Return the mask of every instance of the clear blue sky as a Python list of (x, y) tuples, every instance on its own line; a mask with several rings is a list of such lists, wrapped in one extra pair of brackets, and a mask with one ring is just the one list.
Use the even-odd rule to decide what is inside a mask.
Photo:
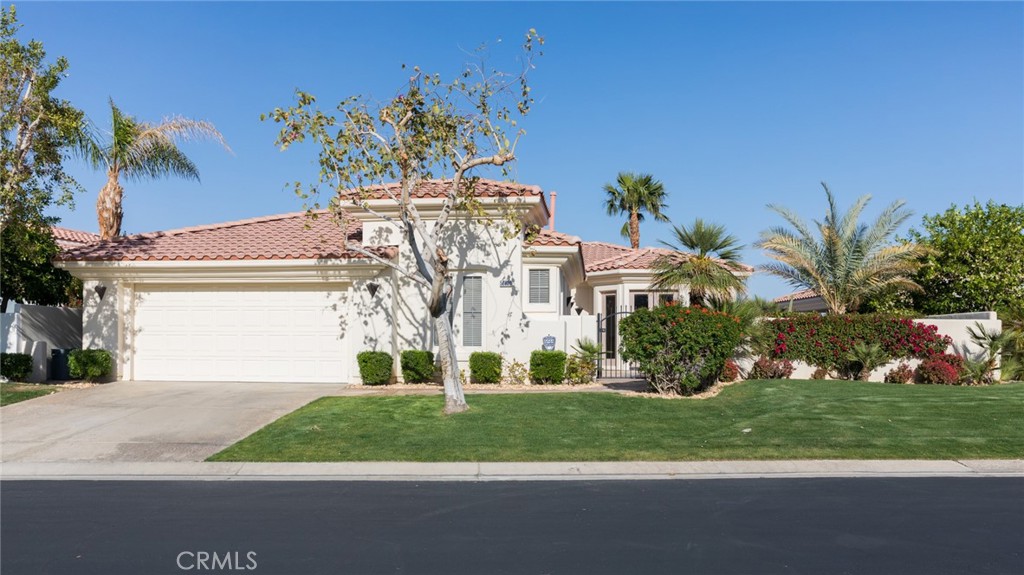
[[(826, 180), (845, 206), (865, 192), (874, 195), (869, 216), (899, 198), (915, 211), (914, 220), (974, 200), (1024, 204), (1024, 3), (1007, 3), (770, 3), (530, 4), (27, 3), (18, 6), (23, 36), (42, 40), (51, 56), (66, 55), (72, 68), (59, 93), (80, 107), (101, 127), (108, 125), (106, 101), (109, 95), (127, 112), (147, 120), (178, 114), (214, 121), (234, 150), (233, 157), (210, 143), (187, 144), (186, 150), (200, 168), (202, 183), (178, 180), (126, 184), (124, 229), (134, 233), (297, 211), (302, 205), (283, 184), (317, 174), (307, 155), (277, 152), (274, 124), (258, 122), (259, 114), (290, 103), (295, 87), (314, 93), (327, 107), (352, 94), (392, 96), (407, 75), (400, 63), (455, 73), (466, 59), (461, 50), (501, 39), (509, 51), (495, 53), (495, 65), (510, 68), (512, 51), (527, 28), (536, 28), (548, 41), (531, 84), (539, 103), (527, 119), (515, 174), (519, 181), (559, 191), (557, 229), (589, 239), (620, 242), (619, 222), (603, 214), (601, 186), (622, 170), (651, 172), (666, 184), (673, 223), (687, 223), (698, 217), (724, 224), (748, 246), (744, 260), (754, 265), (766, 260), (752, 246), (760, 230), (782, 222), (764, 206), (774, 201), (812, 219), (825, 210), (819, 181)], [(53, 210), (67, 227), (96, 231), (94, 201), (105, 177), (74, 161), (70, 170), (89, 191), (77, 197), (77, 210)], [(783, 282), (760, 275), (751, 280), (752, 293), (770, 297), (791, 291)], [(670, 225), (650, 223), (641, 227), (644, 246), (669, 238)]]

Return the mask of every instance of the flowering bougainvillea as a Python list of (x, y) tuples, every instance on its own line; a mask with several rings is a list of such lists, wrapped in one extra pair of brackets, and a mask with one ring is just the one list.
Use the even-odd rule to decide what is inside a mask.
[(623, 319), (619, 327), (622, 344), (622, 357), (637, 364), (652, 386), (661, 393), (685, 394), (712, 384), (723, 370), (725, 364), (741, 341), (740, 320), (724, 313), (697, 307), (684, 307), (671, 303), (651, 309), (640, 308)]
[(847, 354), (858, 342), (879, 343), (889, 357), (904, 359), (916, 358), (925, 359), (943, 354), (952, 342), (948, 337), (939, 335), (935, 326), (881, 314), (853, 315), (826, 315), (801, 314), (769, 321), (773, 328), (767, 333), (774, 334), (774, 340), (766, 346), (774, 358), (800, 361), (829, 370), (841, 371), (848, 368)]

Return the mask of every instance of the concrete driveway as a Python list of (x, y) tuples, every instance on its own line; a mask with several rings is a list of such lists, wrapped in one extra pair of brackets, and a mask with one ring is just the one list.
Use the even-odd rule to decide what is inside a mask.
[(319, 397), (338, 394), (348, 386), (328, 384), (171, 382), (116, 382), (90, 388), (70, 390), (0, 408), (0, 460), (7, 462), (160, 461), (201, 461), (280, 417)]

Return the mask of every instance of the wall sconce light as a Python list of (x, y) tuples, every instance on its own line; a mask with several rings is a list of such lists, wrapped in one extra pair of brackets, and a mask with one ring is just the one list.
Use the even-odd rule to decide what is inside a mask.
[(376, 283), (375, 282), (371, 282), (367, 284), (367, 289), (371, 297), (374, 297), (378, 290), (380, 286)]
[(581, 315), (583, 310), (583, 308), (578, 306), (574, 308), (576, 309), (575, 310), (577, 314), (577, 315)]
[(100, 285), (95, 286), (94, 290), (98, 296), (101, 301), (102, 301), (106, 292), (107, 288), (105, 285), (100, 284)]

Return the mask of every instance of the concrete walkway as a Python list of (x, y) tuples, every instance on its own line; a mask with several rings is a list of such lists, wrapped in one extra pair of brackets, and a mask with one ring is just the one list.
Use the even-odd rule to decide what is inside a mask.
[(613, 462), (467, 462), (445, 463), (383, 462), (319, 463), (243, 463), (221, 462), (199, 463), (160, 462), (150, 463), (49, 463), (11, 462), (0, 464), (0, 480), (32, 479), (135, 480), (290, 480), (298, 481), (325, 480), (348, 481), (469, 481), (632, 480), (740, 478), (879, 477), (1024, 477), (1024, 460), (796, 460), (789, 461)]
[(0, 408), (0, 462), (199, 462), (284, 415), (319, 397), (341, 393), (347, 386), (324, 384), (298, 384), (179, 382), (116, 382), (83, 389), (72, 389)]

